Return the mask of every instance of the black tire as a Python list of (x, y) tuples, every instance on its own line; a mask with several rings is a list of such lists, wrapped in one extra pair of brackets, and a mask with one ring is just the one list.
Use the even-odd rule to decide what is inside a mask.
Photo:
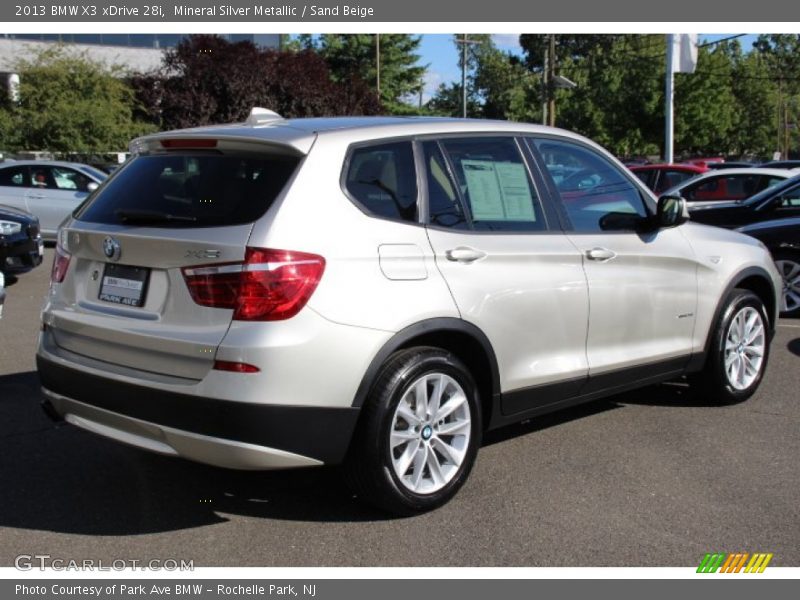
[[(481, 440), (482, 429), (480, 401), (476, 385), (464, 364), (451, 353), (434, 347), (416, 347), (395, 353), (384, 364), (363, 407), (357, 430), (344, 465), (346, 477), (349, 485), (360, 499), (393, 514), (407, 516), (432, 510), (448, 502), (464, 484), (472, 468)], [(416, 493), (400, 480), (393, 465), (393, 451), (390, 446), (390, 438), (398, 405), (414, 383), (424, 376), (439, 373), (451, 377), (466, 395), (470, 424), (462, 430), (470, 430), (462, 461), (458, 467), (450, 466), (452, 477), (442, 488), (428, 493)], [(436, 440), (429, 437), (417, 443), (430, 443), (430, 449)], [(422, 467), (422, 471), (432, 476), (428, 467)], [(427, 436), (431, 435), (430, 427)]]
[[(783, 267), (787, 264), (792, 264), (797, 265), (800, 269), (800, 253), (780, 250), (773, 253), (773, 258), (777, 265), (781, 263)], [(792, 318), (800, 317), (800, 305), (796, 306), (790, 310), (784, 310), (786, 303), (786, 297), (787, 285), (792, 285), (786, 279), (786, 273), (783, 269), (779, 267), (779, 271), (784, 279), (783, 282), (784, 284), (783, 297), (781, 301), (781, 309), (780, 316)], [(795, 284), (794, 289), (795, 293), (800, 294), (800, 289)]]
[[(770, 332), (769, 320), (763, 303), (760, 298), (751, 291), (737, 288), (729, 294), (712, 333), (709, 351), (703, 370), (692, 377), (691, 382), (703, 400), (721, 404), (733, 404), (742, 402), (752, 396), (759, 386), (767, 366), (769, 355)], [(753, 309), (758, 313), (763, 327), (764, 342), (762, 359), (753, 379), (744, 387), (740, 387), (732, 382), (725, 365), (726, 357), (726, 340), (734, 319), (748, 308)]]

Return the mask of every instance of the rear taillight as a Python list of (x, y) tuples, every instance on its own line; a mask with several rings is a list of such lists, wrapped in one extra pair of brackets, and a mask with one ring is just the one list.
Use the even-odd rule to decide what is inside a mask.
[(62, 283), (68, 269), (71, 257), (71, 256), (60, 244), (56, 245), (54, 259), (51, 272), (51, 283)]
[(182, 271), (190, 293), (196, 303), (203, 306), (234, 310), (233, 320), (247, 321), (268, 321), (288, 319), (295, 315), (304, 307), (316, 288), (322, 276), (325, 266), (325, 259), (318, 255), (284, 250), (247, 248), (244, 262), (184, 268)]

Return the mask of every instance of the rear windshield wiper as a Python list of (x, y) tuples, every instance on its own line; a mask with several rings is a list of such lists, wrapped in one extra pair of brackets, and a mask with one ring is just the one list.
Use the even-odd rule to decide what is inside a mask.
[(150, 224), (175, 222), (186, 223), (195, 223), (198, 219), (192, 216), (173, 215), (165, 212), (150, 210), (124, 209), (119, 209), (114, 212), (120, 222), (127, 224)]

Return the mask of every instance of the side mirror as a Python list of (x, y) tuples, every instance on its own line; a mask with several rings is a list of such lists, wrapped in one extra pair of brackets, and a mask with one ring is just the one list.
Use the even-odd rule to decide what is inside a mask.
[(657, 206), (656, 217), (656, 224), (658, 228), (667, 228), (679, 226), (689, 220), (689, 216), (688, 207), (685, 199), (676, 195), (664, 195), (659, 198)]
[(98, 189), (99, 185), (98, 183), (94, 182), (89, 182), (87, 185), (87, 191), (89, 192), (93, 192)]

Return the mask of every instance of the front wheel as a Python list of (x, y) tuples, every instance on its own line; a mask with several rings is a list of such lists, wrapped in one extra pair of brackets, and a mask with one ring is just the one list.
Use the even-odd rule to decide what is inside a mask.
[(781, 275), (783, 281), (783, 285), (780, 311), (782, 317), (796, 317), (800, 316), (800, 254), (790, 252), (781, 251), (774, 253), (774, 259), (778, 270)]
[(359, 428), (345, 464), (348, 480), (360, 498), (395, 514), (408, 515), (427, 511), (442, 505), (453, 497), (466, 480), (473, 465), (481, 439), (481, 413), (476, 385), (463, 363), (451, 353), (436, 348), (418, 347), (396, 353), (385, 364), (364, 406)]
[(734, 289), (729, 296), (712, 335), (712, 341), (704, 370), (694, 378), (700, 389), (709, 399), (726, 404), (744, 401), (756, 391), (766, 369), (769, 351), (768, 320), (764, 306), (760, 298), (748, 290)]

